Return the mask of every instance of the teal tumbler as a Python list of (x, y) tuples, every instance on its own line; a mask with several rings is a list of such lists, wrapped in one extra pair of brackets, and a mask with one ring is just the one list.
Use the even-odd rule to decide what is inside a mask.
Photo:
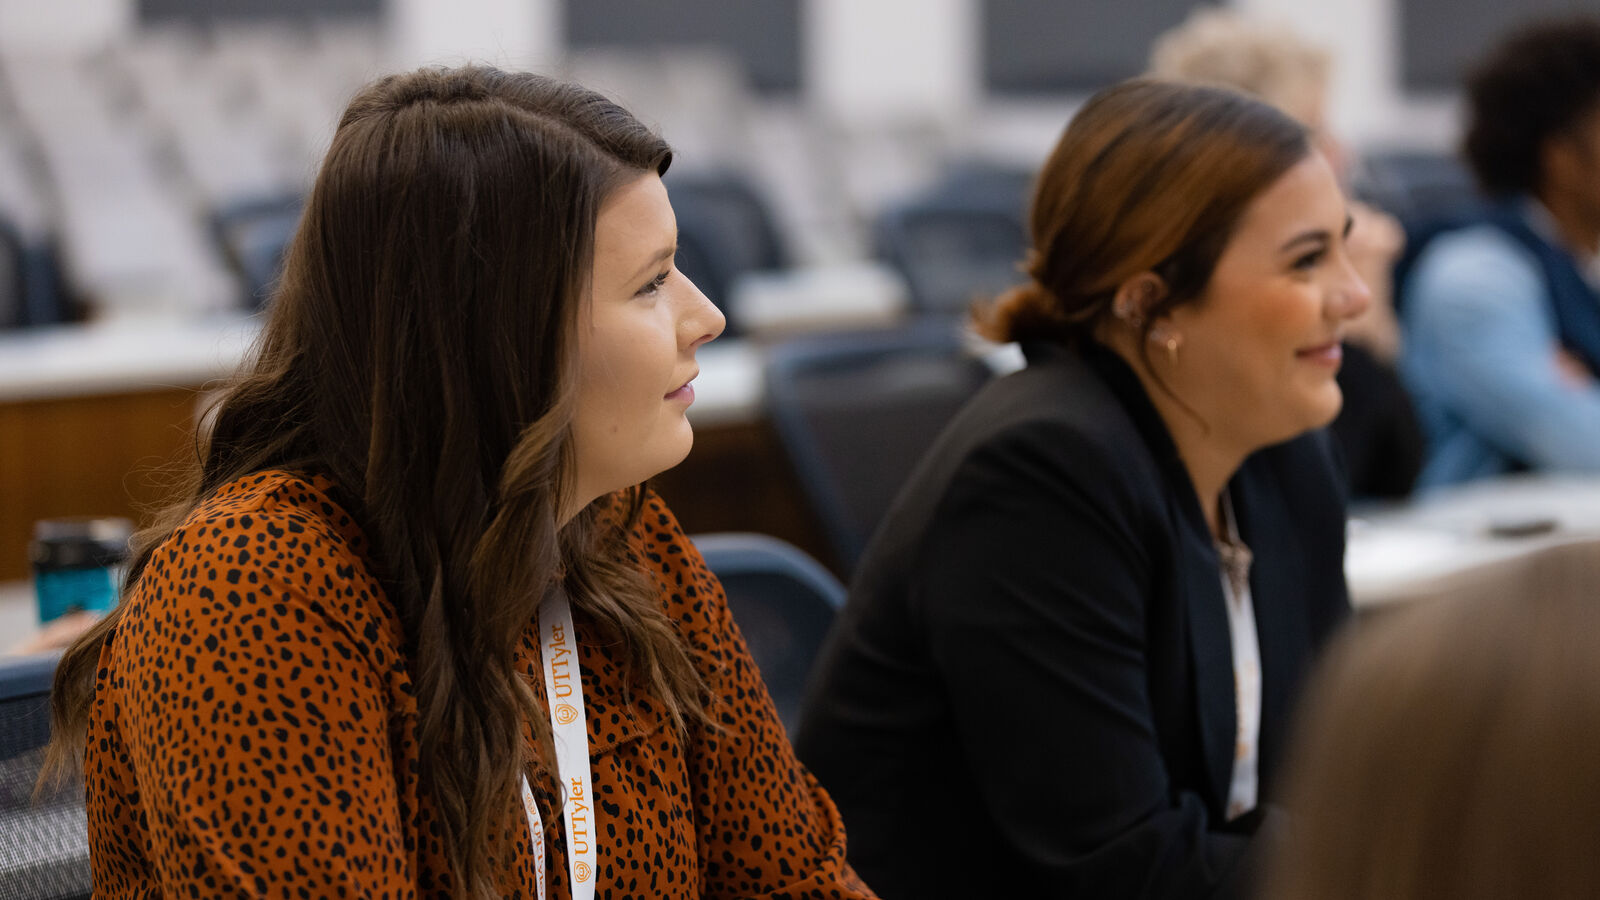
[(132, 531), (131, 522), (121, 518), (64, 518), (36, 521), (30, 550), (40, 623), (47, 623), (71, 612), (86, 611), (102, 613), (113, 608), (117, 602), (121, 572), (128, 555), (128, 541)]

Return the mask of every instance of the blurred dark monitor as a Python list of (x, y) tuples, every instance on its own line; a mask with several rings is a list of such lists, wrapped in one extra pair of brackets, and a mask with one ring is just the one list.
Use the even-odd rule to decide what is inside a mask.
[(676, 0), (667, 4), (656, 0), (566, 0), (563, 7), (567, 46), (574, 50), (620, 48), (707, 47), (725, 51), (742, 62), (754, 89), (764, 93), (796, 93), (800, 86), (800, 0)]
[(1397, 0), (1400, 26), (1400, 60), (1403, 87), (1408, 91), (1427, 92), (1453, 92), (1459, 90), (1463, 79), (1473, 64), (1511, 30), (1536, 19), (1584, 14), (1600, 16), (1600, 0), (1520, 0), (1512, 4), (1499, 0)]
[(137, 0), (138, 21), (145, 25), (178, 22), (210, 23), (243, 20), (291, 20), (369, 17), (375, 19), (384, 13), (385, 0)]
[(1089, 92), (1144, 72), (1147, 67), (1151, 45), (1161, 33), (1183, 22), (1192, 10), (1204, 4), (1196, 0), (1142, 0), (1135, 4), (1114, 0), (982, 0), (981, 11), (983, 85), (990, 93), (1025, 95)]

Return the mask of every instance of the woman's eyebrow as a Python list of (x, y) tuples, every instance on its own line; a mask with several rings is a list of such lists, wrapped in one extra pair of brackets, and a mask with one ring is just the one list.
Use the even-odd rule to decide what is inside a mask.
[(655, 253), (633, 273), (629, 280), (637, 278), (659, 266), (662, 262), (675, 256), (677, 248), (675, 239), (674, 242)]
[[(1280, 247), (1280, 252), (1288, 252), (1300, 244), (1314, 242), (1327, 242), (1330, 238), (1330, 232), (1325, 229), (1310, 229), (1294, 236)], [(1346, 233), (1348, 233), (1349, 226), (1347, 218)]]

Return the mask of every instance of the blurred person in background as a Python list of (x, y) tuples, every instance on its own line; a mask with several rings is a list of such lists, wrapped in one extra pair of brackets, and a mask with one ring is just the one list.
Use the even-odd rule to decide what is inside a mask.
[(1408, 348), (1403, 366), (1430, 438), (1430, 453), (1419, 484), (1437, 486), (1521, 470), (1600, 471), (1600, 203), (1600, 20), (1571, 19), (1532, 24), (1505, 39), (1467, 79), (1465, 158), (1491, 203), (1478, 214), (1434, 228), (1401, 285)]
[(1073, 118), (1041, 172), (1032, 202), (1028, 281), (1005, 294), (979, 319), (986, 337), (1022, 343), (1028, 367), (989, 384), (959, 413), (915, 470), (865, 552), (848, 601), (817, 663), (797, 733), (798, 751), (836, 798), (851, 833), (851, 861), (883, 897), (1204, 898), (1242, 896), (1261, 831), (1271, 831), (1271, 784), (1302, 671), (1349, 610), (1343, 571), (1345, 495), (1323, 427), (1338, 413), (1340, 336), (1371, 301), (1347, 248), (1349, 213), (1332, 167), (1300, 123), (1236, 91), (1139, 80), (1100, 92)]
[(1269, 866), (1263, 898), (1278, 900), (1347, 900), (1351, 898), (1489, 900), (1518, 897), (1564, 900), (1600, 897), (1600, 769), (1593, 760), (1600, 737), (1600, 609), (1593, 546), (1572, 544), (1534, 558), (1535, 575), (1518, 579), (1518, 590), (1442, 597), (1367, 620), (1338, 643), (1307, 693), (1287, 769), (1286, 807), (1292, 827)]
[(696, 350), (723, 330), (723, 315), (673, 267), (677, 226), (660, 177), (672, 158), (667, 144), (620, 108), (593, 92), (538, 76), (471, 67), (389, 76), (361, 91), (344, 114), (291, 246), (256, 356), (222, 397), (189, 491), (137, 539), (124, 602), (64, 658), (56, 678), (54, 763), (84, 759), (95, 896), (677, 897), (870, 897), (848, 866), (838, 812), (796, 760), (718, 585), (661, 501), (637, 485), (688, 454)]
[[(1401, 349), (1400, 330), (1392, 301), (1392, 269), (1404, 246), (1404, 232), (1395, 217), (1366, 203), (1350, 202), (1353, 225), (1349, 240), (1350, 256), (1375, 299), (1366, 312), (1349, 324), (1346, 334), (1346, 356), (1338, 378), (1346, 403), (1331, 428), (1340, 445), (1354, 496), (1396, 499), (1409, 494), (1421, 469), (1425, 452), (1423, 433), (1414, 408), (1396, 368)], [(1181, 25), (1162, 35), (1153, 46), (1150, 68), (1153, 76), (1230, 87), (1262, 98), (1302, 123), (1343, 180), (1348, 180), (1351, 161), (1343, 146), (1327, 127), (1326, 111), (1331, 61), (1327, 51), (1287, 28), (1225, 10), (1199, 8)]]

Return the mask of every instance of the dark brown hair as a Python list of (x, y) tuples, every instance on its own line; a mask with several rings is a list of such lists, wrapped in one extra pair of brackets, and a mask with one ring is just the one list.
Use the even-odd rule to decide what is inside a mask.
[(1071, 120), (1039, 176), (1031, 205), (1031, 247), (1024, 264), (1030, 280), (977, 311), (978, 330), (998, 341), (1047, 339), (1071, 344), (1089, 336), (1108, 313), (1117, 288), (1132, 276), (1151, 270), (1165, 281), (1166, 292), (1144, 319), (1146, 331), (1166, 311), (1201, 295), (1232, 232), (1251, 200), (1311, 152), (1305, 128), (1269, 105), (1231, 90), (1141, 79), (1122, 83), (1096, 94)]
[(1542, 149), (1552, 137), (1569, 134), (1588, 117), (1600, 113), (1600, 18), (1580, 17), (1538, 21), (1521, 28), (1502, 41), (1468, 76), (1466, 88), (1469, 121), (1463, 141), (1464, 154), (1485, 193), (1496, 196), (1539, 191), (1543, 177)]
[(1303, 700), (1304, 713), (1289, 761), (1286, 800), (1293, 829), (1268, 868), (1265, 896), (1287, 900), (1346, 900), (1350, 898), (1489, 900), (1514, 896), (1572, 900), (1600, 895), (1600, 856), (1593, 847), (1600, 830), (1600, 767), (1593, 761), (1600, 738), (1600, 573), (1589, 545), (1549, 549), (1522, 568), (1475, 581), (1467, 593), (1424, 600), (1365, 624), (1336, 644)]
[[(543, 77), (468, 66), (387, 77), (360, 91), (344, 113), (291, 245), (255, 358), (224, 392), (184, 496), (136, 537), (129, 588), (173, 529), (218, 488), (253, 471), (281, 468), (329, 475), (371, 543), (373, 567), (402, 621), (418, 690), (422, 786), (433, 800), (460, 896), (492, 897), (489, 864), (491, 831), (513, 807), (526, 759), (521, 728), (532, 724), (544, 766), (553, 760), (548, 722), (514, 664), (515, 648), (544, 596), (560, 578), (574, 606), (635, 663), (634, 681), (664, 702), (679, 725), (704, 718), (702, 688), (687, 654), (638, 569), (625, 562), (620, 517), (600, 501), (560, 527), (557, 514), (573, 483), (571, 428), (576, 321), (587, 297), (597, 216), (606, 196), (635, 176), (667, 170), (669, 146), (621, 108), (597, 94)], [(115, 611), (66, 653), (55, 679), (53, 761), (61, 772), (81, 755), (99, 650), (120, 619)]]

